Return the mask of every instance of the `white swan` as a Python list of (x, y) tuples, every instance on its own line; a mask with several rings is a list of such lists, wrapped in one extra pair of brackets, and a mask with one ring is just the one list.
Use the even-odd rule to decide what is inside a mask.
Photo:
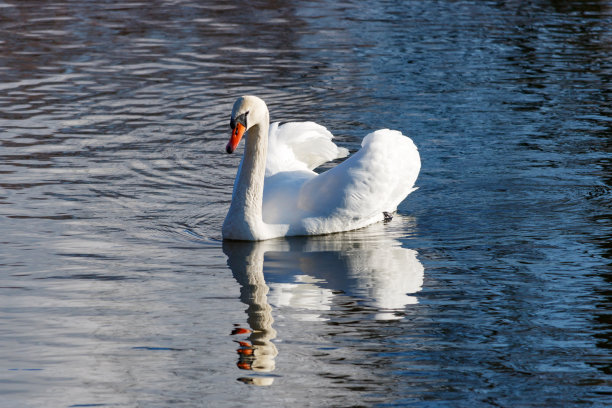
[(342, 163), (320, 174), (312, 170), (325, 162), (346, 156), (348, 151), (335, 145), (331, 140), (333, 136), (324, 127), (312, 122), (279, 124), (270, 124), (268, 108), (263, 100), (254, 96), (242, 96), (234, 103), (230, 123), (233, 132), (225, 150), (231, 154), (247, 131), (245, 152), (236, 176), (230, 208), (223, 224), (222, 233), (224, 239), (255, 241), (284, 236), (317, 235), (357, 229), (382, 220), (397, 209), (400, 202), (412, 191), (420, 169), (420, 159), (418, 151), (411, 139), (396, 131), (385, 129), (368, 134), (363, 140), (361, 149)]

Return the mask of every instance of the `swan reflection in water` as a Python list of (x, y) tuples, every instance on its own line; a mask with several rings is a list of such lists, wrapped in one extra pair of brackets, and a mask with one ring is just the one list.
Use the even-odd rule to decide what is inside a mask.
[[(273, 326), (273, 308), (288, 307), (309, 312), (299, 314), (301, 319), (314, 320), (325, 320), (326, 311), (331, 310), (333, 297), (340, 293), (356, 298), (374, 310), (372, 317), (379, 320), (401, 319), (405, 306), (419, 302), (414, 294), (422, 289), (424, 274), (424, 268), (417, 258), (417, 252), (411, 249), (403, 248), (387, 225), (380, 223), (361, 230), (324, 236), (300, 237), (253, 242), (223, 241), (223, 250), (228, 258), (228, 264), (240, 286), (240, 300), (247, 305), (248, 328), (236, 326), (232, 335), (249, 335), (244, 340), (238, 340), (239, 368), (261, 373), (255, 376), (239, 378), (244, 382), (257, 385), (271, 385), (275, 377), (269, 374), (275, 369), (275, 361), (278, 351), (273, 341), (277, 334)], [(399, 222), (407, 220), (397, 216)]]

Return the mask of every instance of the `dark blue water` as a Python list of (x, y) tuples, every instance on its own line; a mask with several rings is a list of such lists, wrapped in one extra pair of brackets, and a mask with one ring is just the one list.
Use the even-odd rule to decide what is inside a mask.
[[(139, 1), (0, 1), (0, 407), (334, 406), (609, 406), (611, 401), (612, 163), (612, 3), (605, 1), (341, 1), (239, 2)], [(420, 149), (423, 164), (417, 190), (402, 203), (393, 221), (345, 234), (247, 244), (221, 242), (220, 227), (228, 207), (239, 155), (224, 155), (231, 106), (237, 95), (257, 94), (268, 102), (273, 120), (313, 120), (332, 130), (339, 145), (356, 151), (364, 135), (378, 128), (394, 128), (410, 136)]]

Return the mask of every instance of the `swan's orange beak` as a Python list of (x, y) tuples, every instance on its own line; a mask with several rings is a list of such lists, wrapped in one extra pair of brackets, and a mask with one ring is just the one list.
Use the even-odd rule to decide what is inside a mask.
[(233, 153), (235, 149), (236, 149), (243, 136), (246, 129), (246, 127), (240, 123), (237, 123), (235, 127), (232, 132), (232, 134), (228, 143), (226, 147), (226, 152), (229, 154)]

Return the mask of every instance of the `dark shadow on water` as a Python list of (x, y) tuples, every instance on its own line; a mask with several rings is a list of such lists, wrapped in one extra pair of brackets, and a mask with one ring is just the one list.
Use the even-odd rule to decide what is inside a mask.
[[(274, 360), (279, 352), (273, 342), (278, 332), (273, 328), (275, 307), (289, 307), (312, 312), (317, 315), (316, 320), (330, 320), (324, 315), (332, 308), (333, 297), (340, 294), (358, 299), (372, 311), (372, 318), (379, 320), (400, 320), (406, 305), (419, 303), (415, 294), (422, 289), (424, 275), (424, 268), (417, 258), (417, 252), (411, 249), (403, 248), (398, 240), (387, 233), (385, 224), (378, 224), (362, 230), (318, 237), (302, 237), (255, 242), (223, 241), (223, 251), (228, 257), (227, 263), (240, 286), (240, 300), (247, 305), (248, 329), (237, 325), (231, 335), (249, 335), (244, 341), (238, 340), (238, 368), (255, 372), (255, 376), (239, 378), (245, 383), (259, 385), (271, 385), (275, 378), (269, 374), (276, 369)], [(272, 291), (276, 291), (275, 299), (279, 299), (273, 307), (268, 295)]]

